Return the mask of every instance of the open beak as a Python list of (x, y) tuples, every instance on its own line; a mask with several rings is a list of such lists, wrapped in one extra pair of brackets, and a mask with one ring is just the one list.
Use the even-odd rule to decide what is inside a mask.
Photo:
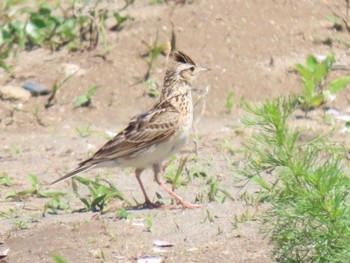
[(212, 70), (210, 68), (202, 67), (197, 67), (197, 71), (199, 72), (203, 71), (207, 71)]

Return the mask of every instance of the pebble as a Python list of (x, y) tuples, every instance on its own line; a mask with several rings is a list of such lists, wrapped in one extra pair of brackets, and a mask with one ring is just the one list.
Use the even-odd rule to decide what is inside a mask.
[(165, 259), (162, 257), (146, 256), (148, 257), (139, 258), (137, 259), (137, 263), (165, 263)]
[(82, 76), (86, 74), (86, 70), (83, 69), (79, 66), (75, 64), (70, 64), (66, 63), (61, 65), (61, 71), (68, 77), (72, 75), (78, 76)]
[(0, 98), (4, 100), (18, 100), (24, 102), (28, 101), (30, 99), (31, 95), (31, 94), (29, 91), (25, 90), (20, 87), (14, 86), (0, 86)]
[(33, 96), (46, 95), (50, 93), (51, 91), (48, 89), (42, 84), (36, 82), (34, 81), (28, 80), (23, 83), (22, 88), (29, 91)]

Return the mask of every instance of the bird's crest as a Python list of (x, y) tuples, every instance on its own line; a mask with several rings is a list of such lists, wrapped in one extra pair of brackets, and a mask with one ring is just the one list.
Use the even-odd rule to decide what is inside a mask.
[(182, 52), (180, 51), (173, 51), (171, 54), (171, 56), (174, 60), (175, 61), (179, 63), (190, 64), (195, 66), (195, 64), (193, 60), (188, 56)]

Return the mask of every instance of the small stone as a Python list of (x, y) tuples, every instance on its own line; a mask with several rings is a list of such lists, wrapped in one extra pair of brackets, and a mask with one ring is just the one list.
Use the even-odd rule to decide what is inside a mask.
[(0, 98), (4, 100), (18, 100), (24, 102), (29, 100), (31, 96), (31, 94), (29, 91), (25, 90), (20, 87), (14, 86), (0, 86)]
[(67, 77), (72, 75), (81, 76), (85, 74), (86, 74), (86, 70), (79, 68), (81, 67), (75, 64), (68, 64), (66, 63), (61, 65), (61, 70)]
[(165, 263), (165, 259), (162, 257), (147, 256), (147, 257), (138, 258), (137, 261), (137, 263)]
[(159, 247), (171, 247), (175, 245), (167, 241), (161, 240), (154, 240), (153, 245)]
[(50, 93), (51, 91), (48, 89), (42, 84), (36, 82), (34, 81), (28, 80), (23, 83), (22, 88), (29, 91), (33, 96), (46, 95)]
[(8, 254), (10, 250), (10, 248), (7, 248), (1, 252), (0, 253), (0, 259), (2, 259), (6, 257), (7, 257)]

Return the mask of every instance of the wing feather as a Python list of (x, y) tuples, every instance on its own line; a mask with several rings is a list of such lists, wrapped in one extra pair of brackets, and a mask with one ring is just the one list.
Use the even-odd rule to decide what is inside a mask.
[(154, 109), (146, 113), (136, 116), (131, 120), (126, 128), (109, 141), (89, 159), (79, 164), (80, 166), (90, 165), (123, 157), (133, 156), (134, 155), (140, 153), (151, 146), (166, 140), (175, 133), (181, 115), (175, 108), (167, 107), (168, 108)]

